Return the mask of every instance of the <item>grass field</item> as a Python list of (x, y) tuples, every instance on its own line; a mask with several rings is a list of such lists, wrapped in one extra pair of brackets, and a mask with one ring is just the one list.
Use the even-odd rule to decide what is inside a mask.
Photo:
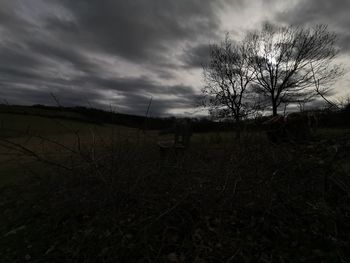
[(216, 133), (194, 134), (190, 147), (186, 150), (170, 151), (161, 156), (156, 141), (172, 138), (168, 136), (159, 137), (157, 131), (146, 131), (115, 125), (99, 125), (69, 120), (1, 113), (0, 145), (0, 210), (0, 262), (282, 262), (349, 262), (350, 210), (350, 129), (320, 129), (313, 140), (303, 144), (287, 143), (276, 145), (270, 143), (263, 132), (244, 133), (240, 142), (236, 141), (231, 133)]

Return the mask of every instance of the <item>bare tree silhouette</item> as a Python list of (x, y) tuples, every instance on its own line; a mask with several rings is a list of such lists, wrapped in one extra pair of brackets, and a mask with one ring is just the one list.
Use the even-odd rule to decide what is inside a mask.
[[(343, 70), (341, 66), (332, 64), (338, 52), (335, 44), (336, 34), (329, 32), (326, 25), (319, 25), (309, 29), (291, 26), (285, 27), (276, 27), (270, 24), (265, 24), (262, 30), (250, 33), (247, 37), (247, 41), (250, 45), (249, 51), (254, 52), (251, 54), (255, 75), (254, 81), (257, 82), (256, 91), (270, 101), (271, 108), (274, 116), (276, 116), (278, 108), (282, 103), (289, 102), (295, 102), (297, 103), (309, 101), (317, 95), (324, 93), (319, 89), (329, 89), (330, 85), (339, 77), (343, 74)], [(319, 87), (316, 92), (314, 88), (316, 78)]]
[(238, 127), (237, 137), (240, 137), (240, 123), (242, 118), (247, 116), (251, 111), (253, 109), (251, 96), (254, 96), (250, 88), (254, 77), (254, 73), (251, 67), (250, 58), (251, 51), (248, 50), (250, 47), (247, 42), (235, 43), (230, 39), (227, 33), (224, 41), (219, 45), (212, 45), (210, 49), (210, 60), (208, 64), (203, 67), (206, 84), (202, 91), (205, 96), (205, 106), (209, 107), (212, 114), (215, 114), (220, 117), (230, 118), (234, 120)]

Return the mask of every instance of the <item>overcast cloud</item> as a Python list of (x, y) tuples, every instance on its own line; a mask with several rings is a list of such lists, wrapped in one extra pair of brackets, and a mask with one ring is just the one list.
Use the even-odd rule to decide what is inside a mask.
[[(55, 104), (49, 93), (54, 93), (60, 100), (62, 104), (67, 106), (78, 105), (106, 108), (111, 104), (121, 112), (143, 114), (151, 97), (153, 97), (151, 113), (156, 116), (194, 112), (202, 84), (201, 64), (208, 59), (208, 44), (220, 41), (224, 36), (225, 31), (229, 31), (234, 39), (239, 39), (248, 30), (259, 27), (265, 20), (277, 23), (309, 25), (320, 23), (329, 24), (330, 28), (338, 33), (340, 46), (342, 51), (339, 58), (347, 67), (350, 63), (350, 20), (348, 14), (350, 10), (350, 2), (346, 0), (327, 1), (323, 0), (266, 1), (222, 0), (138, 0), (131, 1), (117, 0), (0, 0), (0, 98), (14, 104)], [(349, 77), (345, 76), (335, 87), (339, 95), (349, 93)]]

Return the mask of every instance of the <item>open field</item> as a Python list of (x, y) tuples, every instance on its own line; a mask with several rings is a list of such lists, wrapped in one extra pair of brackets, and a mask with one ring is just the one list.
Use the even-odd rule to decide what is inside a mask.
[(263, 132), (245, 132), (240, 142), (234, 140), (234, 135), (229, 132), (194, 134), (189, 148), (180, 152), (171, 151), (161, 157), (156, 141), (172, 138), (168, 136), (159, 137), (157, 131), (147, 131), (110, 124), (99, 125), (63, 119), (53, 119), (2, 113), (0, 117), (2, 121), (0, 154), (0, 256), (1, 262), (282, 262), (348, 262), (350, 242), (350, 129), (342, 128), (320, 129), (313, 140), (303, 144), (286, 143), (275, 145), (270, 143)]

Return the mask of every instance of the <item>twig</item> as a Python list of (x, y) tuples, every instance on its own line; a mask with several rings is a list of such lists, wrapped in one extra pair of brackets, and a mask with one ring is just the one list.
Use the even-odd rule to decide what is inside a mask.
[(1, 145), (6, 148), (15, 150), (23, 153), (33, 157), (37, 159), (38, 161), (51, 165), (71, 171), (73, 169), (66, 166), (60, 164), (43, 158), (33, 151), (26, 147), (20, 144), (10, 141), (6, 139), (1, 138), (0, 141), (1, 142), (2, 141), (3, 142)]

